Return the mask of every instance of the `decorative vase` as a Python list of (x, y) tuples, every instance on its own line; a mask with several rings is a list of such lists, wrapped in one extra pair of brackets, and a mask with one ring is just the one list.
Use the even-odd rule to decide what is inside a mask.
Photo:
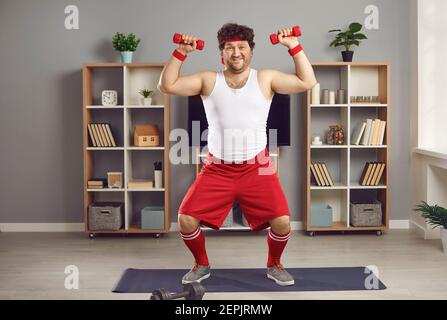
[(154, 187), (157, 188), (163, 188), (162, 183), (162, 170), (154, 170)]
[(441, 236), (443, 247), (444, 254), (447, 255), (447, 229), (445, 228), (441, 228)]
[(132, 59), (133, 53), (132, 51), (122, 51), (121, 53), (120, 51), (121, 57), (122, 64), (123, 63), (132, 63)]
[(342, 55), (344, 63), (345, 62), (352, 62), (354, 52), (352, 51), (342, 51)]
[(152, 98), (142, 98), (143, 104), (145, 106), (150, 106), (152, 103)]

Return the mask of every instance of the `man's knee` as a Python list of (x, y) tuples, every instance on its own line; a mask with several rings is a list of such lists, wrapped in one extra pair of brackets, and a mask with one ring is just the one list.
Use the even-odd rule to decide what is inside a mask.
[(287, 234), (290, 230), (290, 221), (289, 216), (281, 216), (270, 221), (271, 229), (272, 227), (273, 232), (280, 235), (285, 234)]
[(180, 228), (180, 231), (184, 233), (189, 233), (194, 231), (198, 228), (200, 224), (200, 220), (191, 216), (183, 214), (179, 214), (178, 220)]

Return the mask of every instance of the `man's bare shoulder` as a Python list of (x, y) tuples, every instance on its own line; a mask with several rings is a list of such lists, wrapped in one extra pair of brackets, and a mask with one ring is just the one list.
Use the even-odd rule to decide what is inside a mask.
[(200, 73), (200, 75), (204, 81), (209, 81), (212, 80), (213, 82), (216, 76), (217, 72), (213, 71), (203, 71), (198, 73)]
[(272, 69), (262, 69), (258, 70), (258, 72), (259, 77), (261, 77), (267, 79), (271, 79), (273, 76), (277, 71)]

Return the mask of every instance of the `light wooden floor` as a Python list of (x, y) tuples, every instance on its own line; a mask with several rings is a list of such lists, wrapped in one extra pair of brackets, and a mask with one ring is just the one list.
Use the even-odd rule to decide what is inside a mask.
[[(110, 291), (125, 268), (190, 268), (193, 259), (175, 231), (159, 239), (144, 237), (97, 237), (91, 240), (83, 233), (0, 233), (0, 299), (148, 299), (149, 294), (115, 294)], [(381, 291), (355, 291), (272, 293), (206, 293), (205, 299), (447, 299), (447, 257), (443, 254), (441, 240), (422, 240), (410, 230), (391, 230), (380, 237), (373, 234), (352, 235), (322, 235), (312, 238), (298, 231), (294, 232), (285, 250), (283, 261), (286, 267), (360, 266), (373, 265), (379, 267), (380, 277), (388, 289)], [(220, 268), (261, 267), (265, 265), (267, 250), (265, 233), (222, 232), (206, 232), (208, 254), (213, 267)], [(80, 269), (79, 290), (66, 290), (64, 286), (66, 265), (75, 265)]]

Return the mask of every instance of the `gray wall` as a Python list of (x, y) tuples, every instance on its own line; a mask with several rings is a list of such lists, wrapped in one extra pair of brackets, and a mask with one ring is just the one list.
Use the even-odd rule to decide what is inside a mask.
[[(369, 39), (355, 49), (355, 61), (389, 61), (392, 67), (391, 140), (391, 219), (409, 219), (410, 201), (409, 81), (409, 2), (405, 0), (360, 0), (268, 1), (174, 1), (156, 0), (102, 1), (1, 0), (0, 5), (0, 173), (2, 183), (0, 187), (0, 222), (82, 222), (82, 88), (81, 67), (83, 63), (119, 61), (118, 54), (111, 48), (111, 38), (116, 31), (136, 33), (143, 40), (135, 55), (135, 61), (166, 61), (175, 47), (171, 40), (174, 32), (194, 34), (206, 40), (206, 51), (191, 53), (182, 68), (182, 74), (221, 68), (216, 37), (217, 30), (225, 23), (230, 21), (251, 26), (255, 31), (255, 47), (252, 68), (271, 68), (292, 73), (295, 67), (285, 47), (269, 45), (268, 35), (280, 28), (300, 24), (304, 32), (301, 42), (310, 61), (340, 61), (340, 50), (327, 47), (332, 38), (327, 32), (331, 28), (345, 27), (352, 21), (365, 22), (364, 8), (372, 3), (380, 9), (380, 30), (366, 30)], [(303, 144), (300, 128), (303, 122), (299, 111), (299, 96), (292, 97), (292, 146), (281, 148), (281, 170), (292, 174), (281, 174), (281, 181), (293, 213), (292, 220), (300, 220), (302, 176), (297, 168), (301, 168), (302, 158), (299, 152)], [(172, 196), (173, 222), (183, 196), (194, 177), (194, 167), (190, 165), (171, 166), (173, 178)], [(173, 97), (171, 127), (187, 128), (186, 97)], [(80, 30), (67, 31), (64, 26), (64, 7), (70, 4), (78, 5), (80, 12)]]

